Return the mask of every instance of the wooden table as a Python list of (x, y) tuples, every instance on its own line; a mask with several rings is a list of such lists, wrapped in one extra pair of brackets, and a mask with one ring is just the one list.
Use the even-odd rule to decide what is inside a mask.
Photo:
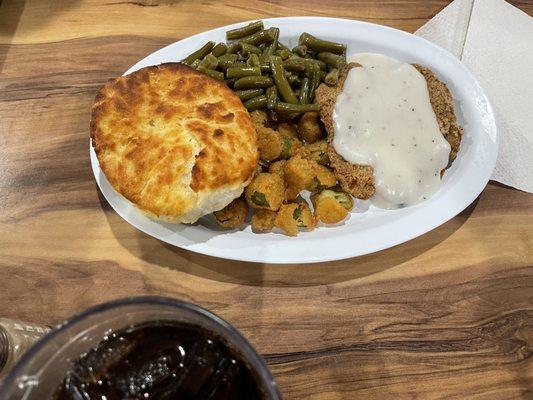
[[(116, 0), (2, 0), (0, 14), (0, 315), (43, 323), (55, 323), (94, 304), (120, 297), (145, 294), (166, 295), (198, 303), (221, 315), (242, 331), (265, 357), (286, 399), (533, 399), (533, 196), (491, 182), (475, 203), (451, 221), (420, 238), (377, 254), (320, 265), (265, 265), (228, 261), (190, 253), (164, 244), (129, 226), (111, 209), (97, 189), (90, 167), (88, 147), (88, 126), (91, 103), (98, 88), (109, 78), (119, 75), (139, 59), (165, 45), (198, 32), (239, 21), (267, 17), (297, 15), (339, 16), (384, 24), (412, 32), (443, 8), (449, 1), (245, 0), (120, 1)], [(512, 1), (529, 14), (533, 14), (532, 1)]]

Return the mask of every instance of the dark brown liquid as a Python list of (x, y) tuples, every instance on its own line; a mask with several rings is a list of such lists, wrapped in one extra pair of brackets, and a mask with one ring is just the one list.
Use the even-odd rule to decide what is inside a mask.
[(263, 399), (251, 372), (238, 355), (227, 347), (224, 343), (198, 327), (177, 324), (172, 322), (159, 322), (155, 324), (137, 326), (108, 335), (93, 349), (73, 362), (73, 366), (55, 393), (54, 400), (184, 400)]

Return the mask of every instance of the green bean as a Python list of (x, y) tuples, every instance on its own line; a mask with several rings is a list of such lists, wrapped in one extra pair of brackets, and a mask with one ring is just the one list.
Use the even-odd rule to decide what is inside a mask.
[(251, 54), (261, 54), (261, 50), (256, 46), (246, 43), (240, 43), (240, 52), (242, 56), (246, 59), (248, 59)]
[(198, 71), (200, 71), (216, 79), (223, 81), (224, 79), (224, 73), (219, 71), (216, 71), (212, 69), (208, 69), (204, 67), (199, 66), (198, 69)]
[(320, 76), (320, 81), (324, 81), (326, 76), (327, 76), (327, 75), (326, 71), (320, 71), (319, 78)]
[(324, 79), (325, 83), (329, 85), (336, 85), (338, 81), (339, 75), (339, 70), (335, 68), (332, 68), (327, 74)]
[(301, 104), (309, 104), (310, 102), (310, 86), (311, 80), (307, 77), (306, 77), (302, 79), (302, 83), (300, 93), (299, 99)]
[(309, 97), (310, 101), (314, 100), (314, 95), (315, 91), (319, 85), (321, 80), (320, 77), (320, 72), (321, 72), (317, 64), (312, 64), (312, 68), (310, 76), (310, 82)]
[(268, 30), (262, 30), (253, 34), (249, 36), (247, 36), (239, 40), (240, 43), (246, 43), (251, 44), (257, 46), (260, 44), (265, 43), (270, 43), (274, 40), (273, 33), (270, 29)]
[(306, 62), (305, 59), (298, 57), (291, 57), (283, 62), (283, 66), (286, 70), (297, 71), (304, 71), (306, 66)]
[(274, 110), (281, 113), (303, 113), (313, 111), (319, 111), (319, 104), (314, 103), (312, 104), (294, 104), (283, 102), (279, 102), (275, 104)]
[(229, 79), (224, 79), (224, 81), (228, 87), (233, 88), (234, 86), (234, 84), (237, 80), (237, 78), (231, 78)]
[(321, 52), (317, 54), (317, 58), (322, 61), (326, 63), (328, 65), (338, 69), (340, 67), (343, 60), (343, 57), (332, 53), (330, 52)]
[(191, 67), (195, 69), (198, 67), (201, 61), (202, 60), (198, 59), (194, 61), (192, 61), (194, 62), (190, 64)]
[(273, 78), (278, 90), (280, 98), (289, 103), (293, 103), (294, 104), (298, 103), (298, 100), (294, 94), (284, 74), (281, 58), (277, 56), (270, 56), (270, 65), (272, 73)]
[(251, 53), (249, 59), (248, 57), (247, 64), (250, 66), (256, 66), (260, 67), (261, 63), (258, 55)]
[(286, 60), (292, 57), (293, 55), (291, 51), (282, 49), (276, 51), (275, 54), (276, 55), (280, 57), (284, 60)]
[(270, 28), (269, 30), (271, 31), (273, 39), (271, 43), (266, 47), (266, 51), (263, 55), (265, 60), (266, 60), (276, 52), (277, 47), (279, 38), (279, 34), (280, 32), (279, 28)]
[(235, 54), (226, 54), (219, 57), (218, 58), (219, 62), (219, 66), (223, 68), (224, 69), (228, 68), (232, 66), (237, 62), (238, 58), (239, 57)]
[(227, 68), (226, 73), (226, 77), (229, 78), (239, 78), (247, 76), (257, 76), (261, 75), (261, 72), (260, 67), (252, 67), (248, 66), (246, 67), (231, 67)]
[(228, 47), (225, 43), (221, 42), (220, 41), (211, 51), (212, 55), (213, 55), (216, 57), (218, 57), (225, 54), (228, 48)]
[(241, 44), (237, 42), (231, 44), (230, 45), (227, 49), (226, 55), (227, 54), (235, 54), (239, 52), (241, 48)]
[(326, 70), (327, 66), (326, 63), (320, 60), (316, 59), (305, 59), (305, 62), (308, 63), (314, 63), (318, 65), (321, 70)]
[(264, 94), (259, 96), (255, 97), (244, 102), (244, 105), (247, 109), (249, 111), (258, 110), (256, 109), (264, 108), (267, 104), (267, 98)]
[(260, 66), (262, 74), (263, 73), (270, 73), (271, 70), (270, 65), (269, 63), (263, 64), (263, 62)]
[(292, 50), (292, 52), (301, 57), (305, 57), (307, 53), (307, 46), (305, 45), (297, 45), (299, 46), (295, 46)]
[(298, 76), (299, 75), (293, 74), (289, 74), (291, 75), (286, 75), (286, 78), (289, 84), (292, 85), (301, 83), (301, 81)]
[(274, 83), (270, 77), (264, 76), (248, 76), (237, 79), (233, 87), (237, 90), (245, 89), (266, 88), (272, 86)]
[(282, 50), (289, 51), (290, 53), (290, 49), (286, 46), (282, 44), (284, 43), (278, 42), (277, 50), (278, 48), (278, 50)]
[(240, 101), (245, 101), (250, 99), (261, 95), (265, 93), (263, 89), (249, 89), (247, 90), (241, 90), (235, 91), (235, 94), (242, 100)]
[(275, 105), (278, 101), (278, 95), (276, 85), (266, 89), (267, 104), (267, 108), (269, 109), (273, 109)]
[(318, 52), (329, 52), (337, 54), (342, 54), (346, 52), (346, 45), (329, 41), (319, 39), (313, 36), (308, 33), (302, 33), (299, 39), (299, 45), (306, 45), (308, 49)]
[(182, 61), (183, 63), (191, 65), (195, 60), (204, 58), (213, 48), (215, 46), (215, 42), (211, 41), (209, 41), (203, 46), (199, 49), (192, 53), (184, 59)]
[(216, 57), (212, 54), (207, 54), (200, 62), (198, 66), (207, 69), (213, 70), (217, 68), (218, 64), (218, 58)]
[(226, 32), (226, 40), (234, 40), (242, 38), (250, 35), (256, 32), (264, 29), (263, 21), (257, 21), (249, 24), (243, 27), (237, 28)]

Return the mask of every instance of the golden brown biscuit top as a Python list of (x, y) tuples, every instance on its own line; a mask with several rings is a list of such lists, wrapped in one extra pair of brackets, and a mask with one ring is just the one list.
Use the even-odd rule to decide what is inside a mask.
[(91, 133), (94, 148), (102, 170), (114, 188), (140, 208), (152, 214), (171, 220), (180, 216), (204, 201), (206, 197), (218, 190), (230, 190), (245, 186), (253, 176), (258, 158), (255, 130), (248, 113), (237, 96), (224, 84), (181, 63), (168, 63), (144, 68), (133, 73), (110, 81), (102, 88), (96, 97), (92, 110)]

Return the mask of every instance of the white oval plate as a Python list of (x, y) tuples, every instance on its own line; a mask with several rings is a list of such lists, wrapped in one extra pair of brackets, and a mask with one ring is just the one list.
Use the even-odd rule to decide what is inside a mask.
[[(153, 221), (141, 214), (132, 204), (113, 189), (102, 172), (92, 146), (90, 150), (92, 167), (97, 183), (109, 203), (120, 216), (140, 230), (167, 243), (195, 252), (223, 258), (264, 263), (306, 263), (330, 261), (363, 255), (391, 247), (419, 236), (446, 222), (467, 207), (481, 192), (490, 178), (497, 156), (498, 136), (492, 108), (479, 83), (464, 65), (450, 53), (423, 39), (408, 33), (383, 26), (350, 20), (318, 17), (289, 17), (263, 20), (266, 27), (275, 26), (281, 29), (280, 40), (290, 47), (294, 46), (301, 32), (308, 32), (320, 38), (346, 43), (350, 54), (360, 52), (373, 52), (382, 53), (410, 63), (419, 63), (432, 69), (449, 87), (456, 102), (456, 112), (465, 132), (458, 157), (444, 175), (441, 188), (432, 198), (418, 205), (397, 210), (381, 210), (360, 201), (344, 223), (337, 226), (323, 226), (311, 232), (303, 232), (294, 238), (275, 233), (254, 234), (249, 226), (242, 230), (224, 231), (218, 229), (206, 218), (193, 225), (171, 224)], [(209, 40), (224, 41), (226, 30), (247, 24), (243, 22), (205, 32), (172, 44), (153, 53), (130, 68), (126, 74), (147, 66), (180, 60)]]

